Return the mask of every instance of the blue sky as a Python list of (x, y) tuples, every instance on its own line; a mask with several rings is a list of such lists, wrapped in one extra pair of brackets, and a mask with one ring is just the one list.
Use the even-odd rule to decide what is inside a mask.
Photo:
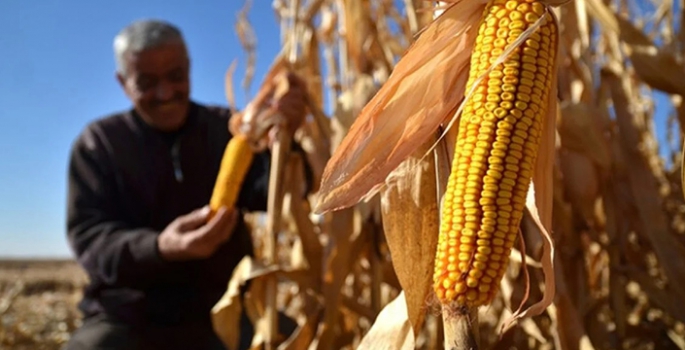
[[(210, 0), (196, 1), (163, 0), (100, 2), (80, 0), (43, 0), (39, 3), (20, 0), (2, 0), (0, 4), (0, 121), (0, 248), (0, 256), (64, 257), (71, 255), (65, 236), (66, 171), (69, 147), (73, 139), (88, 122), (105, 114), (130, 107), (114, 78), (114, 64), (111, 46), (114, 35), (129, 22), (144, 17), (162, 18), (177, 24), (185, 34), (192, 57), (192, 97), (199, 102), (225, 105), (224, 74), (233, 59), (239, 60), (235, 78), (237, 106), (243, 108), (247, 96), (239, 86), (244, 75), (246, 58), (234, 30), (235, 18), (243, 4), (243, 0)], [(269, 0), (254, 0), (250, 15), (257, 37), (257, 65), (253, 85), (254, 90), (280, 47), (279, 29)], [(659, 134), (663, 136), (664, 99), (657, 100)]]
[[(129, 107), (128, 102), (115, 80), (112, 39), (120, 29), (131, 21), (145, 17), (155, 17), (168, 20), (178, 25), (184, 33), (192, 56), (192, 98), (207, 103), (227, 104), (224, 93), (224, 73), (233, 60), (238, 59), (235, 80), (237, 106), (243, 108), (246, 95), (240, 86), (245, 70), (246, 57), (234, 29), (236, 15), (243, 5), (243, 0), (210, 0), (196, 1), (160, 0), (106, 2), (79, 0), (43, 0), (38, 3), (19, 0), (2, 0), (0, 6), (0, 135), (0, 256), (71, 256), (65, 237), (66, 169), (70, 144), (86, 123), (104, 114)], [(258, 48), (257, 65), (253, 86), (257, 86), (279, 48), (279, 28), (269, 0), (255, 0), (249, 16), (255, 28)]]

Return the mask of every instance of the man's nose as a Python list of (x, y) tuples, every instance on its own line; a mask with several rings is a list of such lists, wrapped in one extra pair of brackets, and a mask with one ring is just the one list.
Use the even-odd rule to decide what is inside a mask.
[(169, 83), (161, 82), (163, 83), (158, 84), (155, 91), (155, 97), (159, 100), (168, 100), (172, 98), (173, 96), (173, 90)]

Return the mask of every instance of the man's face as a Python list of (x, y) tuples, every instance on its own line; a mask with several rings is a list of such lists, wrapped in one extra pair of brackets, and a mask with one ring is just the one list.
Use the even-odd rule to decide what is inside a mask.
[(182, 126), (185, 121), (189, 105), (189, 93), (190, 89), (189, 74), (189, 60), (186, 49), (183, 44), (169, 44), (143, 51), (137, 54), (128, 54), (125, 58), (127, 70), (124, 74), (117, 73), (117, 78), (138, 112), (147, 123), (156, 128), (165, 131), (173, 131)]

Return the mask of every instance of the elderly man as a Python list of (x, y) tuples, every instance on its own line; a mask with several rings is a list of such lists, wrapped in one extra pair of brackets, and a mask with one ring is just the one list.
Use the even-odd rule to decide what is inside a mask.
[[(181, 32), (172, 25), (161, 21), (147, 20), (133, 23), (118, 34), (114, 41), (118, 81), (133, 105), (131, 109), (101, 118), (87, 125), (73, 144), (68, 171), (68, 238), (74, 252), (91, 279), (79, 307), (84, 315), (84, 325), (74, 333), (65, 349), (224, 349), (211, 327), (210, 310), (224, 292), (233, 270), (242, 257), (252, 252), (251, 238), (239, 212), (265, 210), (270, 160), (268, 150), (256, 155), (241, 190), (236, 208), (224, 208), (209, 220), (207, 207), (225, 146), (231, 137), (228, 127), (230, 110), (206, 106), (191, 101), (189, 78), (190, 60)], [(293, 77), (294, 88), (278, 101), (272, 101), (286, 118), (298, 119), (304, 112), (302, 82)]]

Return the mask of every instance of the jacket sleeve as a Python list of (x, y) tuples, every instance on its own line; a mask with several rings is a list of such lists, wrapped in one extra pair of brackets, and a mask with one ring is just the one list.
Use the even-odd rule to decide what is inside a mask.
[(160, 273), (171, 265), (160, 258), (157, 245), (158, 232), (145, 228), (133, 227), (123, 220), (118, 204), (115, 174), (100, 140), (92, 130), (87, 129), (73, 144), (69, 160), (68, 173), (67, 236), (72, 249), (80, 263), (91, 277), (110, 285), (141, 286), (154, 280)]

